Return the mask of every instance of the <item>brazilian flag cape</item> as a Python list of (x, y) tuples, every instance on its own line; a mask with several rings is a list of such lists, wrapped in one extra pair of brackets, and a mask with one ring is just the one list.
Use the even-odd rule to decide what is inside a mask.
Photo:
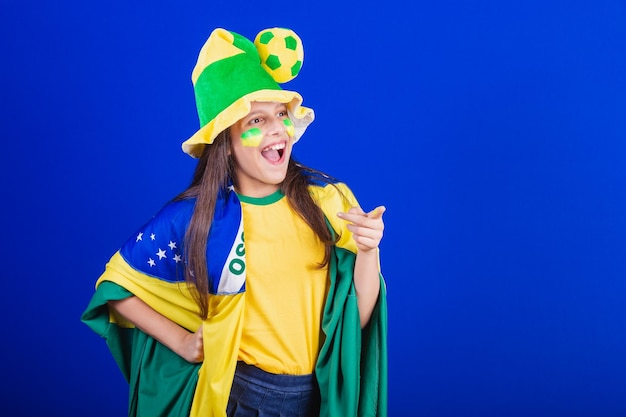
[[(184, 235), (193, 212), (195, 199), (170, 202), (166, 205), (113, 255), (96, 284), (96, 291), (81, 318), (93, 331), (103, 337), (129, 385), (129, 416), (155, 417), (192, 416), (224, 416), (237, 360), (245, 299), (245, 248), (243, 240), (243, 223), (240, 202), (231, 187), (220, 194), (207, 244), (207, 259), (209, 274), (209, 317), (203, 321), (184, 281)], [(356, 247), (344, 222), (336, 217), (336, 213), (358, 205), (352, 193), (344, 183), (330, 184), (311, 184), (308, 189), (324, 212), (329, 226), (340, 238), (333, 249), (329, 267), (330, 285), (322, 320), (323, 342), (315, 369), (322, 399), (320, 415), (325, 417), (346, 416), (374, 416), (383, 417), (387, 415), (387, 318), (386, 289), (382, 275), (380, 295), (369, 323), (365, 329), (361, 329), (353, 278)], [(204, 363), (191, 364), (108, 308), (107, 301), (122, 299), (133, 295), (137, 296), (157, 311), (191, 332), (196, 331), (203, 323)]]

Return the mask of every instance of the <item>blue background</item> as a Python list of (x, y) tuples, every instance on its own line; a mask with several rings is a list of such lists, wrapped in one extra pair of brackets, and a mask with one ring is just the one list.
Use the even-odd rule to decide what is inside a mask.
[(294, 150), (297, 159), (349, 182), (366, 210), (382, 203), (388, 207), (381, 257), (389, 295), (389, 416), (622, 416), (626, 414), (626, 235), (626, 23), (626, 2), (613, 0), (444, 1), (438, 2), (372, 1), (268, 2), (57, 1), (0, 0), (0, 123), (4, 221), (0, 240), (3, 324), (1, 414), (7, 416), (122, 416), (126, 414), (127, 386), (103, 341), (79, 321), (108, 256), (142, 223), (189, 182), (195, 162), (180, 151), (180, 143), (199, 127), (190, 76), (199, 50), (213, 28), (224, 27), (252, 38), (264, 27), (289, 26), (304, 40), (306, 58), (301, 74), (284, 87), (299, 90), (318, 117)]

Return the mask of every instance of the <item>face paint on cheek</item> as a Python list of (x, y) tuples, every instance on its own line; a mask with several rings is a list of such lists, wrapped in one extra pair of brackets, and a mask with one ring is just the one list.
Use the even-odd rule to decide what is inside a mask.
[(286, 128), (286, 133), (287, 131), (288, 136), (293, 137), (295, 134), (295, 128), (291, 120), (289, 119), (284, 119), (283, 122)]
[(242, 133), (241, 137), (243, 146), (250, 147), (258, 147), (261, 142), (263, 138), (263, 134), (259, 128), (252, 128)]

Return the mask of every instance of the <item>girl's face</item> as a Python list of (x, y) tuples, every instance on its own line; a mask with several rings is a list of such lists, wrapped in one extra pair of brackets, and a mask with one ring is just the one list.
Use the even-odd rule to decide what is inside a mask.
[(286, 104), (274, 102), (251, 102), (251, 110), (248, 115), (230, 127), (230, 133), (232, 145), (232, 152), (235, 162), (235, 174), (238, 186), (237, 192), (250, 197), (264, 197), (278, 190), (280, 185), (285, 178), (293, 144), (293, 126), (288, 118)]

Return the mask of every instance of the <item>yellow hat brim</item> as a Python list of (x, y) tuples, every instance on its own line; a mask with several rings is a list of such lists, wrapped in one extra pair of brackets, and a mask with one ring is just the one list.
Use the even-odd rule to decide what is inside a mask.
[(246, 95), (237, 100), (221, 112), (212, 120), (200, 129), (182, 144), (182, 150), (189, 155), (195, 158), (199, 158), (203, 152), (204, 146), (212, 144), (215, 138), (223, 131), (227, 129), (249, 114), (251, 107), (251, 102), (278, 102), (287, 104), (289, 116), (293, 123), (295, 128), (294, 143), (298, 141), (308, 126), (314, 119), (314, 112), (312, 109), (302, 106), (302, 97), (296, 92), (284, 90), (274, 90), (267, 89), (256, 91)]

